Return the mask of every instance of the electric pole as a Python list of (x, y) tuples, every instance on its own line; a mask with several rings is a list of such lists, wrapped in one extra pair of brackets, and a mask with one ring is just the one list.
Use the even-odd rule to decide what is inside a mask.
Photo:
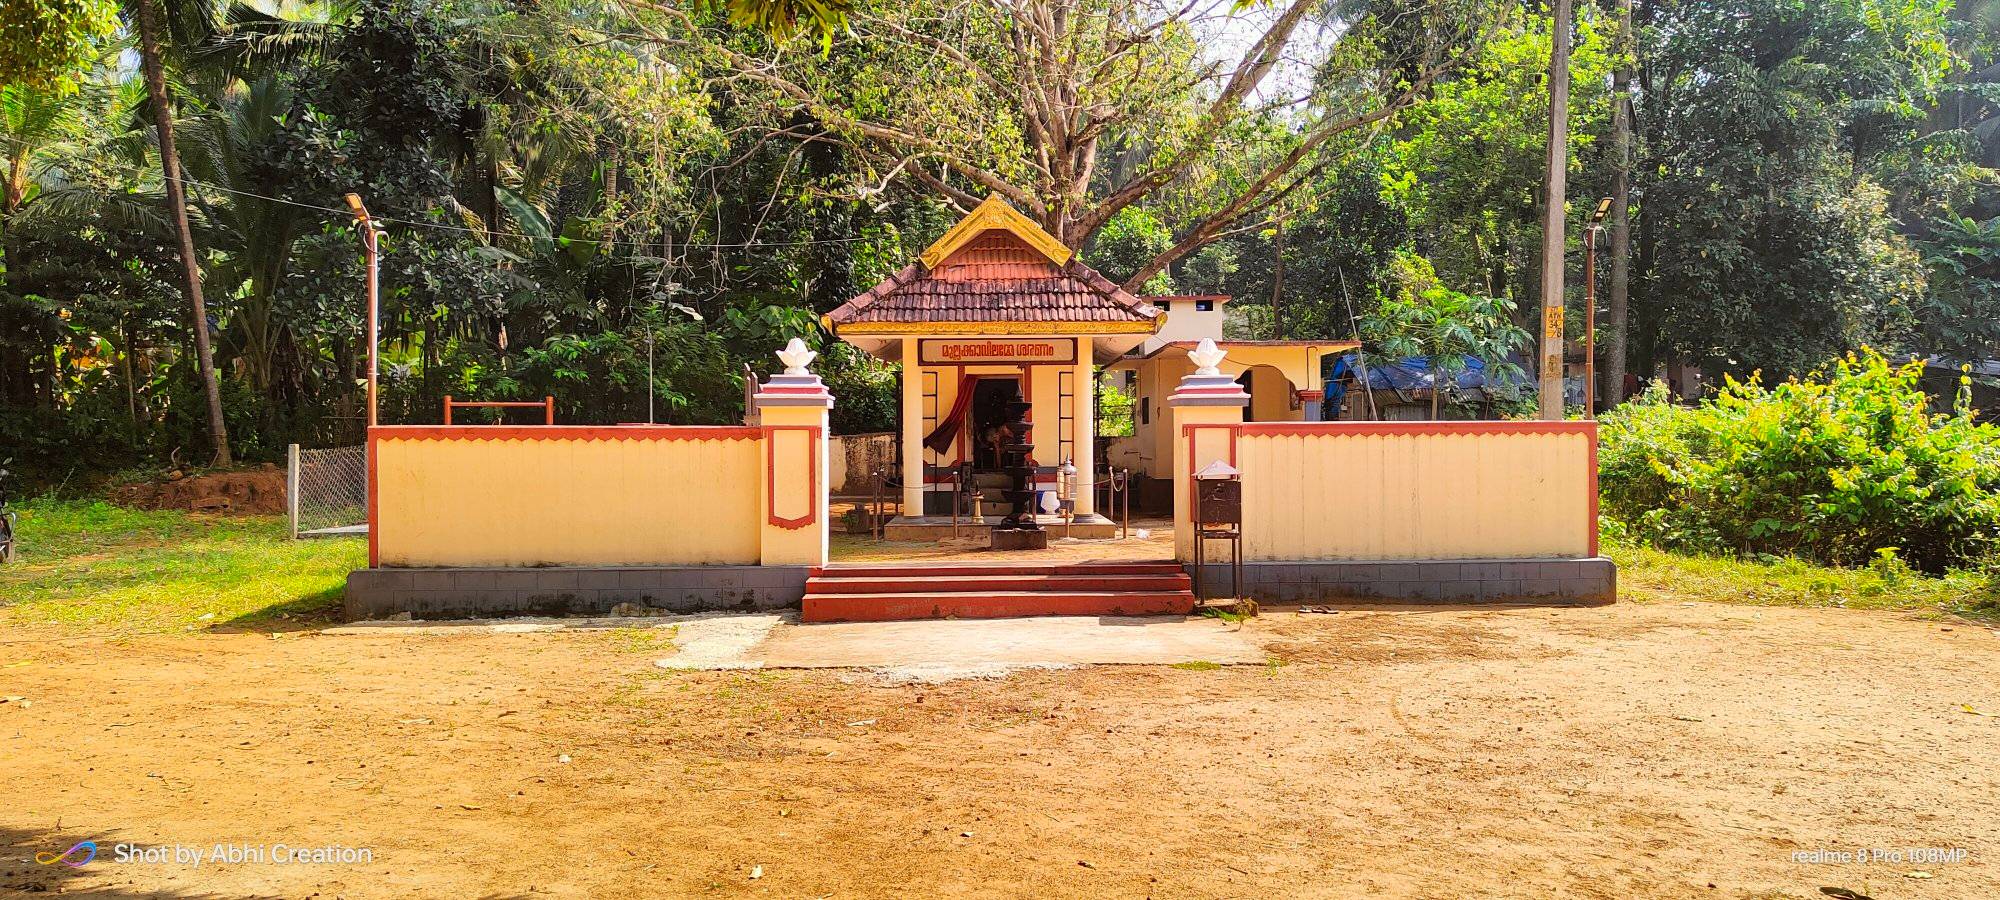
[(1564, 346), (1565, 216), (1569, 75), (1571, 0), (1553, 0), (1552, 49), (1548, 83), (1550, 103), (1542, 258), (1542, 333), (1539, 372), (1539, 415), (1544, 420), (1561, 420), (1564, 416), (1563, 368)]

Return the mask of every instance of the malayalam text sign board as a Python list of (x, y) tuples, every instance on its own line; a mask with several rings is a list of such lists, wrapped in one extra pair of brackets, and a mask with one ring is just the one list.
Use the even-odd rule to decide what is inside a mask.
[(1076, 338), (1044, 338), (1026, 337), (1022, 338), (924, 339), (919, 342), (920, 363), (928, 365), (1011, 364), (1068, 364), (1076, 362)]

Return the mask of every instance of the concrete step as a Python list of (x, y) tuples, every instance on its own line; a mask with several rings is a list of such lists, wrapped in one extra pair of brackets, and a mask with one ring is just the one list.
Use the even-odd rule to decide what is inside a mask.
[(883, 563), (836, 563), (811, 568), (811, 577), (882, 577), (905, 576), (916, 578), (993, 575), (1153, 575), (1185, 573), (1182, 565), (1172, 561), (1138, 561), (1128, 562), (1020, 563), (1013, 562)]
[(861, 594), (815, 594), (809, 590), (803, 600), (801, 619), (806, 622), (892, 621), (935, 618), (997, 618), (1060, 615), (1128, 616), (1190, 614), (1195, 606), (1192, 595), (1186, 591), (1043, 591), (975, 593), (923, 592)]
[(805, 591), (812, 594), (886, 594), (920, 592), (931, 593), (1108, 592), (1186, 591), (1192, 586), (1190, 580), (1183, 572), (1163, 572), (1156, 573), (1124, 574), (1021, 574), (1005, 572), (953, 575), (826, 575), (809, 577)]

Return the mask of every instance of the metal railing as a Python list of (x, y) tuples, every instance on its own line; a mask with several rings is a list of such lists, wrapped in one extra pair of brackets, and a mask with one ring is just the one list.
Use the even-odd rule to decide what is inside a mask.
[(546, 425), (555, 425), (555, 410), (553, 396), (546, 396), (543, 401), (459, 401), (447, 394), (443, 399), (443, 424), (449, 426), (454, 424), (454, 410), (468, 408), (543, 408)]

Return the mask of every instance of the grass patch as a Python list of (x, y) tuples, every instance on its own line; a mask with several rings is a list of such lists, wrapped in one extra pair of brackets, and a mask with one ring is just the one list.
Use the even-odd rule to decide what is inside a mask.
[(366, 541), (355, 537), (292, 541), (282, 516), (230, 517), (130, 510), (103, 503), (38, 500), (19, 507), (19, 555), (14, 563), (0, 568), (0, 607), (14, 623), (65, 625), (124, 633), (184, 630), (189, 627), (253, 627), (327, 620), (342, 598), (346, 573), (366, 566)]
[(621, 652), (630, 653), (653, 653), (673, 649), (673, 641), (678, 636), (679, 625), (670, 625), (661, 627), (621, 627), (612, 631), (612, 640), (614, 648)]
[(1703, 601), (1754, 605), (1892, 610), (1930, 610), (1991, 620), (2000, 617), (2000, 586), (1993, 577), (1974, 571), (1954, 572), (1941, 577), (1925, 576), (1889, 559), (1868, 568), (1839, 568), (1822, 566), (1793, 558), (1750, 559), (1686, 555), (1620, 541), (1605, 540), (1602, 551), (1618, 565), (1620, 596), (1639, 601)]
[(1223, 668), (1220, 664), (1214, 662), (1197, 660), (1171, 664), (1172, 668), (1189, 671), (1214, 671)]

